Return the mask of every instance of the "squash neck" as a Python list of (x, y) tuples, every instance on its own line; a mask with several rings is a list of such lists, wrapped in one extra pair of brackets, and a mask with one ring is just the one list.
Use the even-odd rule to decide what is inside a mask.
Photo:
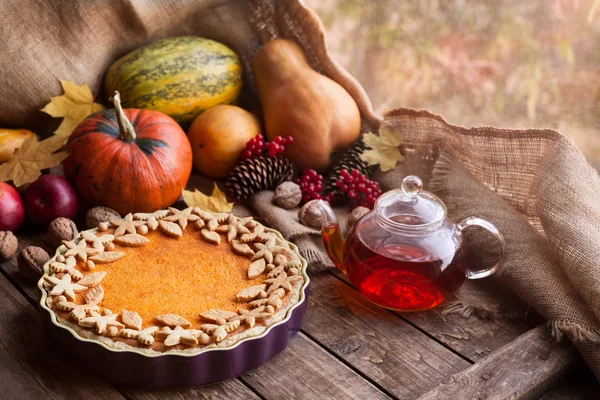
[(120, 93), (117, 90), (112, 97), (112, 101), (114, 105), (116, 112), (117, 119), (119, 127), (120, 135), (120, 139), (124, 141), (134, 141), (137, 135), (133, 126), (126, 116), (123, 109), (121, 105)]
[(269, 62), (263, 62), (261, 66), (262, 72), (266, 74), (272, 82), (294, 80), (298, 79), (298, 71), (300, 71), (307, 68), (308, 63), (305, 57), (302, 53), (298, 54), (290, 49), (283, 49), (278, 52), (267, 52), (266, 57)]

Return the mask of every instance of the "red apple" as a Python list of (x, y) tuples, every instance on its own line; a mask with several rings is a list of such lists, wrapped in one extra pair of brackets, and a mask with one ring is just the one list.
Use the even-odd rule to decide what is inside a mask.
[(18, 192), (11, 186), (0, 181), (0, 231), (17, 231), (24, 221), (25, 217), (25, 212), (21, 198)]
[(27, 213), (30, 220), (45, 227), (49, 225), (51, 221), (59, 217), (63, 217), (72, 219), (75, 215), (77, 211), (78, 202), (76, 193), (72, 186), (63, 178), (56, 175), (43, 175), (30, 185), (25, 192), (24, 197)]

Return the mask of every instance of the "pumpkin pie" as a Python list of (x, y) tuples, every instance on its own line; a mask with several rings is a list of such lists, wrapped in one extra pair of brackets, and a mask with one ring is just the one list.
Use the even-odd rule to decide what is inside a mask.
[(243, 340), (261, 335), (273, 325), (285, 319), (288, 313), (300, 300), (300, 293), (307, 284), (306, 263), (300, 256), (295, 246), (283, 239), (279, 233), (265, 227), (251, 218), (242, 218), (226, 213), (217, 214), (190, 207), (183, 210), (171, 208), (150, 213), (129, 214), (123, 218), (99, 224), (97, 229), (82, 232), (73, 240), (64, 242), (45, 266), (41, 283), (46, 305), (56, 323), (72, 330), (80, 337), (99, 342), (114, 350), (135, 350), (150, 354), (173, 352), (196, 353), (210, 348), (229, 347)]

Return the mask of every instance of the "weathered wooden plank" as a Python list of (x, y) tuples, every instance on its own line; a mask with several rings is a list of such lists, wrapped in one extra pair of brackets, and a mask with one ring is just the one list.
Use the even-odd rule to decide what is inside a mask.
[(300, 333), (291, 340), (289, 345), (286, 349), (260, 368), (241, 376), (240, 379), (252, 386), (261, 396), (270, 399), (365, 399), (373, 400), (390, 398), (301, 333)]
[(244, 385), (237, 379), (233, 379), (217, 384), (203, 387), (178, 390), (154, 391), (128, 389), (124, 388), (120, 388), (120, 392), (128, 399), (137, 400), (170, 400), (193, 399), (228, 400), (247, 400), (258, 399), (260, 398)]
[(330, 274), (322, 274), (311, 277), (311, 292), (308, 309), (304, 320), (302, 331), (371, 379), (390, 393), (400, 398), (414, 398), (434, 386), (448, 376), (467, 368), (470, 364), (466, 361), (390, 312), (374, 305), (361, 297), (354, 289)]
[(586, 366), (582, 366), (569, 374), (562, 382), (550, 391), (540, 398), (540, 400), (596, 400), (600, 398), (600, 384), (590, 369)]
[(38, 313), (4, 276), (0, 274), (0, 384), (2, 391), (0, 397), (9, 399), (70, 398), (101, 399), (124, 399), (121, 395), (109, 384), (81, 371), (76, 367), (66, 362), (45, 336)]
[(536, 399), (546, 392), (560, 381), (569, 371), (580, 363), (580, 358), (573, 346), (568, 342), (558, 343), (553, 341), (544, 325), (539, 326), (522, 335), (517, 339), (478, 361), (466, 370), (454, 375), (447, 381), (421, 396), (420, 400), (455, 399)]
[(426, 312), (416, 313), (399, 313), (400, 316), (419, 328), (431, 335), (444, 344), (472, 361), (476, 361), (482, 358), (515, 339), (532, 328), (523, 321), (516, 319), (484, 319), (475, 315), (465, 318), (456, 314), (442, 315), (439, 310), (431, 310)]
[[(443, 344), (470, 360), (474, 362), (517, 338), (517, 337), (531, 329), (533, 327), (518, 319), (484, 319), (472, 314), (468, 319), (456, 314), (443, 316), (438, 308), (430, 311), (415, 313), (395, 313), (399, 316), (430, 335)], [(349, 284), (348, 278), (339, 271), (332, 271), (333, 275)]]

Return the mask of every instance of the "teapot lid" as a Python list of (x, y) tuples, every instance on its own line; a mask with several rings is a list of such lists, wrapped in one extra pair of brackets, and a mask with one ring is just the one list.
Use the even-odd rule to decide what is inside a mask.
[(422, 190), (423, 186), (422, 180), (418, 177), (410, 174), (403, 179), (400, 189), (390, 191), (382, 195), (376, 202), (375, 207), (377, 215), (392, 224), (416, 229), (428, 227), (440, 224), (445, 219), (447, 211), (445, 205), (440, 198), (429, 192)]

